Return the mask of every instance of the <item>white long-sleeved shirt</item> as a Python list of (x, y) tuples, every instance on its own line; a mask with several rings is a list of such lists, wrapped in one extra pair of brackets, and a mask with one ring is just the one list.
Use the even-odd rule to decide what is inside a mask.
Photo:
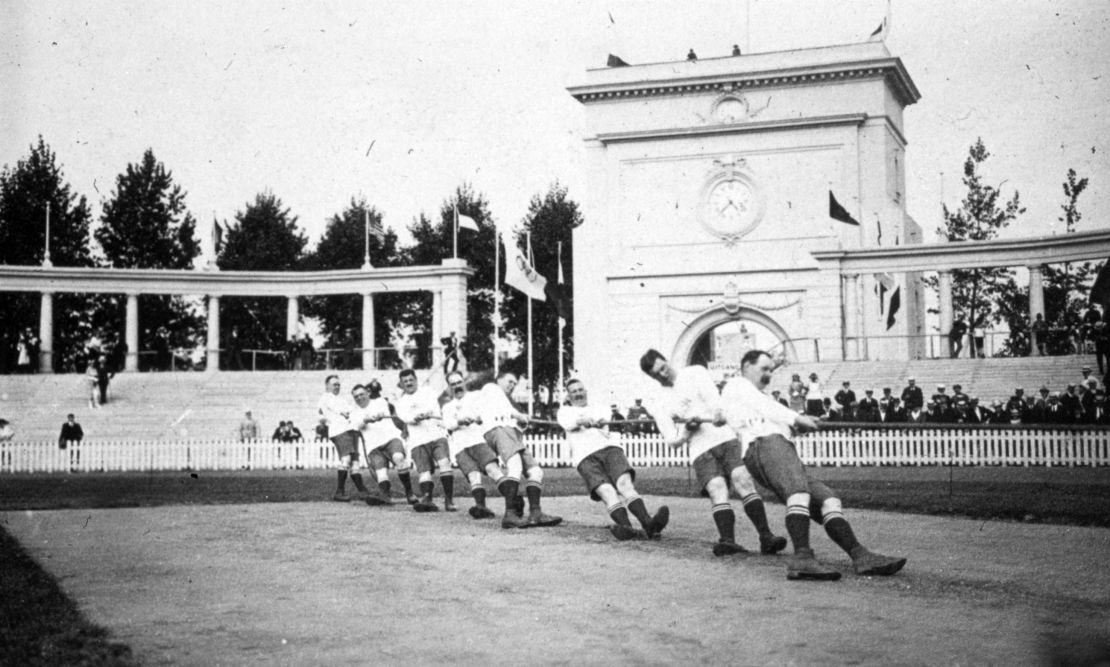
[[(403, 393), (393, 402), (397, 416), (408, 425), (408, 438), (406, 446), (409, 450), (418, 446), (432, 442), (447, 435), (441, 424), (441, 412), (437, 398), (431, 391), (423, 387), (411, 394)], [(419, 421), (415, 418), (421, 415), (431, 415)]]
[[(694, 418), (713, 420), (721, 406), (720, 395), (707, 369), (701, 366), (689, 366), (678, 370), (673, 387), (660, 387), (648, 409), (654, 417), (658, 429), (668, 443), (678, 442), (684, 434), (678, 429), (685, 429), (685, 425), (674, 421)], [(713, 447), (736, 438), (734, 432), (725, 426), (717, 426), (709, 421), (703, 421), (699, 427), (689, 435), (688, 441), (691, 461)]]
[(590, 421), (608, 420), (610, 416), (610, 410), (603, 407), (585, 406), (561, 406), (557, 414), (557, 421), (565, 431), (572, 459), (572, 464), (575, 468), (587, 457), (600, 450), (610, 446), (620, 446), (620, 438), (613, 438), (607, 427), (584, 426), (579, 423), (579, 419), (584, 417)]
[[(480, 418), (477, 405), (477, 395), (473, 393), (466, 393), (461, 399), (455, 398), (443, 405), (442, 410), (444, 426), (451, 432), (450, 443), (450, 452), (453, 460), (458, 453), (467, 448), (484, 442), (484, 434), (486, 429), (482, 423), (475, 421)], [(470, 419), (471, 423), (461, 426), (459, 422), (464, 419)]]
[(735, 430), (745, 451), (750, 443), (757, 438), (777, 433), (787, 439), (792, 439), (792, 428), (796, 423), (799, 415), (761, 391), (747, 379), (738, 375), (729, 380), (722, 391), (721, 396), (725, 416), (729, 426)]
[(368, 450), (373, 449), (386, 443), (393, 439), (401, 439), (402, 435), (390, 416), (390, 404), (383, 396), (375, 399), (371, 399), (365, 408), (361, 408), (356, 405), (351, 412), (351, 421), (354, 427), (359, 429)]
[(324, 419), (328, 429), (328, 438), (334, 437), (353, 428), (349, 420), (350, 413), (355, 406), (346, 396), (325, 392), (318, 401), (318, 415)]
[(514, 416), (517, 412), (500, 386), (492, 382), (485, 385), (476, 395), (476, 405), (477, 411), (482, 421), (483, 433), (486, 433), (495, 428), (501, 426), (520, 430)]

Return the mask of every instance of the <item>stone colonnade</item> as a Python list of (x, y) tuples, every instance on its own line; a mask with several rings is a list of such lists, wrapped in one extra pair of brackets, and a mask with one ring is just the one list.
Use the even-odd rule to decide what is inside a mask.
[(440, 266), (407, 267), (299, 273), (194, 271), (15, 266), (0, 266), (0, 291), (39, 292), (41, 300), (39, 327), (40, 353), (38, 364), (40, 372), (48, 373), (53, 371), (53, 298), (55, 293), (122, 293), (126, 295), (125, 335), (126, 353), (124, 371), (138, 371), (139, 333), (138, 299), (140, 295), (206, 295), (207, 322), (206, 349), (208, 371), (219, 370), (220, 336), (219, 300), (224, 296), (283, 296), (287, 299), (286, 338), (296, 333), (299, 320), (299, 297), (338, 294), (360, 294), (362, 298), (361, 346), (363, 369), (375, 369), (374, 340), (375, 332), (373, 294), (388, 292), (431, 292), (433, 301), (431, 331), (433, 341), (437, 342), (453, 331), (465, 335), (467, 328), (467, 280), (474, 273), (463, 260), (445, 258)]

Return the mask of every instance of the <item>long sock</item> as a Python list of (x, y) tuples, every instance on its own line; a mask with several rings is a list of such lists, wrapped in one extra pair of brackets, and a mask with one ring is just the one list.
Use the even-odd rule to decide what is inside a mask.
[(486, 497), (487, 493), (485, 487), (474, 487), (471, 492), (477, 507), (486, 507)]
[(540, 484), (535, 482), (529, 481), (526, 485), (525, 489), (531, 512), (536, 513), (540, 511), (542, 488)]
[(387, 480), (378, 483), (378, 487), (380, 491), (381, 495), (388, 498), (391, 493), (391, 482)]
[(512, 510), (518, 493), (519, 483), (516, 479), (505, 477), (497, 487), (504, 498), (505, 502), (506, 511)]
[(620, 525), (631, 527), (627, 509), (625, 507), (622, 503), (619, 502), (607, 508), (607, 510), (614, 522)]
[(368, 491), (363, 481), (363, 476), (359, 473), (351, 473), (350, 477), (357, 489), (361, 493), (367, 493)]
[(830, 516), (825, 519), (824, 525), (826, 532), (831, 539), (846, 552), (851, 554), (853, 550), (860, 546), (849, 523), (841, 516)]
[(411, 496), (413, 493), (411, 475), (409, 471), (403, 471), (398, 473), (399, 479), (405, 492), (406, 496)]
[(453, 502), (454, 477), (453, 473), (447, 472), (439, 476), (440, 483), (443, 489), (445, 501), (448, 502)]
[(337, 470), (337, 484), (336, 493), (340, 494), (344, 493), (345, 489), (345, 485), (348, 474), (347, 470)]
[(735, 542), (735, 514), (729, 502), (712, 506), (712, 515), (720, 536), (720, 541), (725, 542)]
[(786, 516), (786, 528), (794, 547), (795, 552), (804, 549), (810, 549), (809, 536), (809, 520), (808, 509), (802, 508), (800, 512), (795, 512), (792, 506)]
[(630, 497), (625, 496), (625, 502), (630, 513), (635, 516), (642, 526), (647, 529), (651, 522), (651, 517), (647, 511), (645, 503), (639, 495), (634, 495)]
[(419, 485), (420, 492), (422, 499), (426, 499), (431, 500), (434, 488), (434, 483), (430, 481), (426, 482), (420, 482)]
[(757, 493), (753, 493), (741, 499), (745, 513), (761, 537), (769, 537), (773, 535), (770, 529), (765, 509), (765, 505), (761, 497)]

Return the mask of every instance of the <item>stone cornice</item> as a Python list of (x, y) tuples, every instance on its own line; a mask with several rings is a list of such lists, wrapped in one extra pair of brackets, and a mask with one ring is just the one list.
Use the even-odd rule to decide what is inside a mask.
[[(713, 59), (705, 61), (666, 63), (594, 70), (588, 73), (593, 82), (568, 87), (568, 91), (580, 104), (629, 98), (793, 86), (851, 80), (884, 79), (903, 107), (915, 103), (921, 96), (900, 59), (889, 55), (884, 49), (864, 48), (865, 44), (804, 51)], [(828, 62), (835, 55), (843, 56), (845, 60)]]
[(841, 274), (893, 273), (1000, 267), (1032, 266), (1077, 261), (1102, 260), (1110, 257), (1110, 229), (1096, 231), (1014, 239), (923, 244), (856, 250), (815, 251), (811, 253), (823, 270), (838, 270)]
[(868, 115), (860, 113), (801, 118), (720, 124), (716, 125), (699, 126), (598, 134), (595, 139), (605, 144), (649, 139), (694, 137), (719, 134), (746, 133), (844, 125), (861, 125), (869, 119)]
[(474, 271), (462, 260), (447, 259), (439, 266), (395, 267), (312, 272), (289, 272), (126, 269), (0, 265), (0, 291), (13, 292), (160, 294), (227, 296), (299, 296), (345, 294), (363, 294), (405, 291), (432, 291), (460, 282), (464, 285)]

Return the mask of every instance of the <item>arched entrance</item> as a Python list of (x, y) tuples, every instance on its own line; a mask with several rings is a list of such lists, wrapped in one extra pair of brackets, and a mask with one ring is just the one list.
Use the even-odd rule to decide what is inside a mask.
[(740, 360), (745, 352), (752, 349), (761, 349), (775, 356), (784, 356), (786, 360), (794, 360), (797, 356), (787, 333), (777, 322), (760, 311), (741, 307), (731, 314), (722, 306), (707, 311), (691, 322), (676, 343), (671, 358), (686, 365), (698, 364), (723, 372), (738, 369)]

